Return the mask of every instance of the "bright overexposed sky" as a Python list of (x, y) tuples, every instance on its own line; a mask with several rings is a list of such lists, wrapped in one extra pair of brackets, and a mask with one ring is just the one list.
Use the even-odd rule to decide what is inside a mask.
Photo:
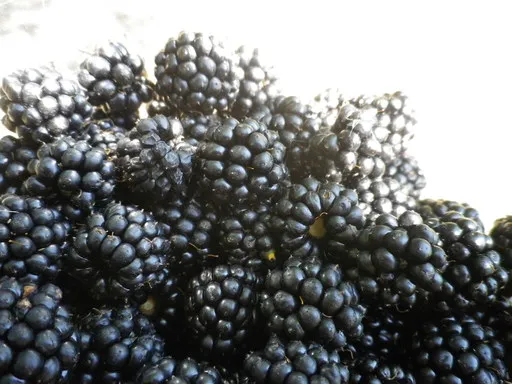
[[(63, 68), (69, 59), (78, 64), (94, 46), (109, 40), (120, 40), (146, 58), (148, 71), (153, 71), (153, 58), (169, 37), (184, 29), (210, 33), (227, 39), (228, 44), (258, 46), (280, 76), (284, 92), (308, 99), (326, 87), (338, 87), (348, 95), (402, 91), (409, 94), (418, 114), (418, 130), (411, 149), (423, 168), (429, 182), (423, 197), (442, 198), (468, 202), (479, 210), (488, 228), (497, 217), (512, 213), (511, 179), (512, 125), (509, 117), (512, 106), (511, 2), (505, 1), (280, 1), (248, 1), (64, 0), (41, 0), (42, 8), (15, 13), (1, 28), (17, 32), (0, 37), (0, 76), (14, 69), (52, 61)], [(6, 8), (9, 0), (0, 0), (0, 14)], [(36, 39), (26, 33), (36, 25)], [(122, 26), (129, 19), (130, 28)], [(26, 3), (31, 0), (11, 0)]]

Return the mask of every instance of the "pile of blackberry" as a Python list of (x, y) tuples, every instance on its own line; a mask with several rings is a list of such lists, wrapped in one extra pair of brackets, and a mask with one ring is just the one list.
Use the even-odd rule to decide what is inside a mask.
[(72, 79), (66, 79), (53, 67), (19, 69), (2, 80), (0, 91), (1, 122), (12, 133), (0, 138), (0, 383), (211, 384), (407, 384), (510, 383), (512, 375), (512, 212), (505, 213), (487, 233), (476, 209), (463, 202), (422, 196), (427, 180), (408, 143), (414, 138), (416, 119), (409, 100), (402, 92), (351, 96), (334, 87), (307, 101), (283, 91), (271, 65), (259, 49), (231, 48), (218, 39), (200, 32), (186, 31), (162, 40), (162, 50), (154, 56), (154, 78), (147, 61), (118, 42), (109, 42), (88, 56)]

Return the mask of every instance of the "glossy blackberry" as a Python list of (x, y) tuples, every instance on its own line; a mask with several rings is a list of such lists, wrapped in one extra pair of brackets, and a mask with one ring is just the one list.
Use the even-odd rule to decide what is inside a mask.
[(30, 176), (27, 168), (30, 161), (36, 158), (36, 150), (34, 146), (26, 143), (22, 140), (9, 135), (0, 138), (0, 194), (7, 193), (11, 193), (20, 194), (22, 183)]
[(330, 129), (334, 124), (338, 116), (341, 107), (349, 102), (347, 98), (343, 95), (339, 89), (333, 88), (329, 88), (317, 95), (316, 95), (312, 103), (312, 110), (320, 121), (322, 129)]
[(288, 253), (300, 258), (331, 253), (340, 253), (344, 251), (346, 244), (355, 239), (356, 233), (365, 223), (365, 218), (361, 210), (358, 206), (358, 197), (354, 191), (335, 183), (322, 183), (310, 176), (300, 183), (292, 185), (282, 198), (278, 200), (274, 207), (274, 216), (272, 220), (272, 225), (279, 237), (281, 247)]
[(21, 284), (34, 283), (39, 284), (55, 280), (62, 267), (62, 260), (67, 252), (68, 247), (67, 238), (71, 230), (71, 223), (62, 217), (61, 213), (56, 208), (48, 207), (41, 199), (12, 195), (1, 195), (0, 200), (0, 272), (2, 276), (8, 276), (16, 278)]
[(63, 78), (61, 74), (54, 69), (43, 67), (21, 70), (17, 71), (4, 78), (0, 90), (0, 107), (5, 113), (2, 123), (12, 132), (16, 132), (18, 136), (32, 142), (50, 142), (64, 135), (72, 135), (79, 131), (82, 125), (92, 114), (92, 107), (87, 100), (83, 91), (76, 82)]
[(227, 362), (236, 357), (239, 353), (243, 353), (248, 346), (247, 342), (255, 330), (257, 297), (256, 292), (257, 276), (250, 270), (238, 265), (218, 265), (212, 268), (206, 268), (197, 276), (191, 279), (187, 288), (185, 310), (192, 339), (200, 351), (201, 355), (213, 360), (224, 360)]
[(313, 261), (306, 261), (296, 265), (273, 270), (266, 276), (265, 289), (262, 295), (260, 309), (267, 323), (268, 331), (274, 333), (288, 340), (312, 341), (328, 348), (342, 348), (347, 344), (347, 340), (357, 340), (363, 333), (362, 322), (365, 312), (365, 308), (359, 304), (359, 293), (354, 284), (343, 280), (340, 268), (333, 264), (323, 264)]
[(419, 329), (413, 337), (410, 353), (411, 357), (411, 365), (418, 384), (429, 383), (502, 383), (508, 378), (507, 370), (503, 361), (504, 355), (504, 349), (502, 343), (497, 339), (493, 329), (483, 325), (470, 316), (465, 315), (460, 317), (444, 317), (431, 319), (418, 324)]
[(98, 120), (92, 121), (84, 125), (83, 132), (80, 136), (80, 140), (84, 140), (94, 148), (99, 148), (105, 151), (106, 154), (111, 155), (116, 153), (118, 142), (125, 137), (127, 132), (124, 128), (116, 126), (111, 119), (107, 119), (103, 120)]
[(49, 284), (38, 287), (34, 285), (24, 285), (14, 278), (3, 277), (0, 281), (0, 345), (0, 381), (4, 383), (54, 383), (67, 382), (79, 358), (80, 354), (78, 340), (72, 321), (72, 314), (61, 304), (62, 292), (56, 285)]
[(187, 114), (181, 116), (180, 120), (182, 124), (184, 132), (184, 136), (187, 141), (193, 145), (197, 145), (206, 139), (206, 135), (209, 129), (213, 127), (221, 125), (224, 120), (227, 119), (231, 120), (233, 124), (237, 124), (236, 120), (231, 118), (224, 118), (218, 115)]
[(506, 216), (495, 221), (494, 225), (490, 232), (490, 236), (491, 236), (494, 242), (495, 248), (501, 255), (503, 264), (508, 270), (512, 270), (512, 216)]
[(418, 164), (417, 160), (408, 154), (405, 153), (401, 156), (397, 157), (391, 162), (386, 165), (386, 169), (383, 177), (389, 177), (399, 182), (402, 188), (408, 195), (417, 200), (425, 187), (426, 187), (426, 180), (421, 169)]
[(160, 221), (170, 226), (170, 235), (169, 239), (172, 245), (173, 253), (171, 262), (171, 266), (177, 269), (184, 270), (182, 269), (190, 270), (195, 268), (204, 266), (213, 257), (215, 252), (214, 248), (217, 243), (216, 229), (218, 220), (217, 210), (210, 204), (200, 199), (192, 198), (188, 200), (184, 199), (178, 199), (166, 204), (157, 204), (154, 208), (155, 217)]
[(119, 118), (125, 120), (127, 129), (137, 120), (139, 107), (142, 103), (150, 101), (153, 93), (153, 86), (146, 77), (143, 60), (140, 56), (130, 53), (122, 43), (111, 43), (99, 48), (82, 63), (78, 78), (79, 82), (88, 91), (88, 99), (92, 104), (101, 108), (103, 112), (114, 119)]
[[(305, 166), (307, 165), (306, 157), (309, 149), (309, 143), (312, 137), (319, 129), (320, 125), (320, 121), (316, 119), (309, 105), (304, 104), (296, 97), (290, 97), (278, 96), (274, 101), (272, 105), (272, 113), (270, 121), (268, 124), (269, 129), (279, 132), (279, 140), (283, 143), (287, 150), (286, 163), (290, 170), (292, 177), (296, 179), (306, 176), (309, 171)], [(264, 119), (265, 114), (259, 118)]]
[(148, 365), (141, 370), (135, 381), (136, 384), (161, 384), (174, 383), (179, 384), (183, 383), (198, 384), (230, 384), (230, 382), (224, 380), (220, 372), (214, 367), (205, 362), (199, 362), (189, 357), (182, 360), (178, 360), (172, 357), (168, 356), (152, 364)]
[(449, 314), (455, 311), (467, 312), (469, 310), (474, 309), (476, 305), (488, 304), (496, 300), (499, 293), (506, 285), (509, 280), (509, 271), (503, 267), (501, 254), (495, 250), (492, 238), (481, 231), (481, 227), (474, 221), (455, 211), (450, 211), (440, 219), (431, 219), (427, 221), (439, 234), (440, 243), (446, 252), (449, 264), (443, 274), (444, 281), (442, 293), (432, 298), (431, 302), (437, 309)]
[(159, 95), (163, 96), (169, 104), (184, 112), (201, 112), (207, 115), (211, 114), (215, 111), (226, 112), (230, 110), (239, 92), (241, 73), (235, 62), (226, 52), (222, 43), (212, 36), (207, 36), (201, 33), (181, 32), (177, 38), (170, 38), (163, 49), (155, 58), (156, 67), (155, 74), (157, 81), (156, 88)]
[(415, 210), (421, 215), (424, 220), (427, 220), (433, 218), (441, 218), (450, 212), (457, 212), (467, 218), (476, 222), (481, 232), (484, 232), (484, 226), (480, 218), (479, 212), (474, 208), (465, 203), (460, 203), (455, 201), (440, 199), (425, 199), (419, 201)]
[(81, 339), (81, 357), (72, 381), (74, 383), (118, 383), (131, 382), (139, 371), (147, 364), (151, 364), (157, 361), (163, 356), (164, 342), (156, 333), (154, 328), (149, 319), (132, 307), (120, 308), (103, 307), (92, 311), (79, 320)]
[(386, 177), (373, 180), (366, 178), (358, 181), (354, 186), (359, 197), (359, 206), (367, 219), (367, 224), (372, 223), (382, 214), (390, 214), (397, 217), (406, 211), (415, 209), (417, 200), (409, 194), (410, 190), (394, 178)]
[(406, 211), (398, 219), (390, 215), (384, 214), (376, 219), (375, 224), (362, 230), (359, 234), (355, 247), (349, 250), (339, 261), (346, 273), (346, 277), (356, 284), (366, 302), (392, 306), (396, 305), (404, 310), (408, 310), (428, 295), (442, 292), (444, 281), (442, 273), (448, 268), (448, 260), (444, 250), (439, 245), (439, 236), (431, 227), (423, 223), (419, 215), (411, 211)]
[(407, 148), (409, 142), (414, 136), (416, 122), (415, 113), (411, 106), (409, 98), (403, 93), (399, 91), (394, 93), (374, 96), (369, 96), (363, 95), (351, 100), (352, 104), (359, 108), (370, 106), (377, 110), (378, 128), (375, 133), (381, 142), (383, 159), (387, 163), (403, 153)]
[(79, 228), (75, 235), (73, 244), (66, 259), (68, 272), (80, 281), (88, 290), (90, 295), (97, 300), (145, 299), (145, 295), (163, 281), (165, 277), (165, 269), (171, 249), (170, 242), (167, 238), (169, 229), (164, 225), (154, 220), (151, 214), (134, 206), (117, 203), (111, 203), (101, 212), (96, 212), (87, 217), (85, 225)]
[(258, 271), (262, 271), (277, 266), (277, 246), (271, 228), (271, 218), (270, 207), (264, 204), (262, 204), (253, 209), (249, 207), (241, 207), (236, 209), (230, 214), (223, 216), (219, 223), (219, 244), (228, 264), (241, 264)]
[(169, 199), (177, 195), (185, 195), (192, 172), (192, 160), (196, 149), (183, 140), (183, 127), (178, 119), (159, 115), (153, 118), (143, 119), (139, 121), (134, 129), (130, 131), (127, 137), (118, 142), (117, 158), (116, 163), (119, 170), (121, 182), (127, 185), (131, 191), (145, 195), (150, 194), (153, 199)]
[(243, 72), (243, 78), (240, 82), (240, 91), (232, 109), (232, 113), (236, 118), (241, 119), (248, 116), (251, 111), (259, 106), (272, 103), (279, 93), (276, 84), (277, 80), (272, 68), (264, 66), (261, 61), (260, 55), (258, 49), (250, 49), (244, 46), (240, 46), (236, 51), (239, 66)]
[(313, 342), (305, 343), (298, 341), (287, 342), (273, 335), (269, 340), (263, 350), (254, 352), (248, 355), (244, 362), (245, 372), (257, 383), (287, 383), (302, 384), (313, 383), (340, 384), (349, 382), (349, 370), (343, 363), (337, 351), (328, 351), (321, 345)]
[(207, 140), (200, 145), (197, 152), (198, 169), (197, 174), (198, 183), (206, 199), (210, 199), (215, 203), (236, 206), (242, 203), (259, 203), (275, 197), (280, 190), (281, 184), (287, 177), (288, 171), (284, 163), (286, 150), (282, 143), (278, 140), (277, 133), (268, 129), (263, 124), (251, 119), (246, 119), (243, 123), (233, 124), (232, 120), (227, 119), (222, 125), (216, 126), (209, 130)]
[(93, 147), (85, 141), (76, 141), (70, 138), (66, 138), (41, 146), (37, 153), (37, 159), (33, 159), (29, 164), (28, 169), (31, 175), (23, 184), (24, 191), (33, 196), (42, 196), (46, 198), (57, 198), (64, 203), (63, 208), (63, 213), (73, 220), (81, 219), (90, 212), (94, 207), (103, 205), (111, 199), (115, 185), (115, 168), (103, 149)]

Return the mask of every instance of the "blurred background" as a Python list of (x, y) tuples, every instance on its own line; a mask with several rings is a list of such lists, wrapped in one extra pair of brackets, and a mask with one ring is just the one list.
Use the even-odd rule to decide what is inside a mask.
[[(505, 1), (468, 2), (352, 1), (283, 2), (262, 0), (256, 2), (226, 1), (87, 0), (0, 0), (0, 73), (2, 77), (13, 70), (53, 62), (57, 69), (72, 72), (95, 47), (109, 41), (121, 41), (132, 51), (145, 57), (148, 73), (153, 71), (153, 58), (169, 38), (184, 29), (209, 33), (224, 39), (228, 46), (248, 45), (260, 48), (266, 62), (272, 64), (280, 77), (283, 93), (309, 99), (327, 87), (339, 88), (348, 96), (401, 90), (410, 96), (419, 120), (411, 151), (418, 159), (428, 181), (423, 197), (442, 198), (467, 202), (478, 209), (488, 230), (496, 218), (512, 213), (511, 179), (512, 131), (510, 115), (512, 103), (512, 71), (510, 5)], [(7, 133), (0, 127), (0, 136)]]

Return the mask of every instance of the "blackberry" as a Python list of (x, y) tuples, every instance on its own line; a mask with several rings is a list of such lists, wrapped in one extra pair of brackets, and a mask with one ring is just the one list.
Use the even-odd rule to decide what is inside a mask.
[(243, 79), (240, 82), (240, 91), (232, 109), (232, 113), (236, 118), (241, 119), (248, 116), (251, 111), (259, 106), (264, 105), (271, 104), (278, 94), (276, 83), (277, 80), (273, 72), (272, 68), (266, 67), (262, 64), (258, 49), (250, 49), (242, 45), (235, 51), (238, 59), (238, 65), (244, 73)]
[[(146, 77), (143, 60), (140, 56), (132, 54), (120, 43), (111, 42), (107, 45), (98, 49), (81, 64), (81, 69), (78, 75), (78, 79), (81, 85), (87, 89), (89, 102), (94, 105), (100, 107), (105, 114), (113, 119), (121, 118), (129, 129), (135, 123), (138, 117), (138, 110), (142, 103), (150, 101), (152, 96), (153, 86)], [(121, 123), (118, 119), (117, 123)]]
[(329, 264), (323, 264), (313, 261), (306, 261), (296, 265), (270, 271), (266, 278), (264, 291), (261, 298), (260, 310), (267, 322), (268, 331), (289, 340), (312, 341), (328, 348), (342, 348), (347, 344), (347, 340), (355, 340), (362, 335), (362, 322), (365, 312), (365, 308), (359, 304), (359, 293), (354, 284), (343, 280), (341, 271), (337, 265)]
[(124, 128), (116, 126), (111, 119), (92, 121), (84, 125), (82, 135), (80, 136), (80, 140), (84, 140), (94, 148), (99, 148), (105, 151), (106, 154), (110, 155), (115, 153), (117, 149), (117, 145), (120, 140), (124, 138), (127, 132)]
[(265, 125), (251, 119), (246, 119), (243, 123), (233, 124), (232, 120), (224, 121), (222, 125), (216, 126), (209, 130), (207, 140), (200, 145), (197, 152), (198, 169), (197, 176), (199, 186), (205, 194), (205, 198), (210, 199), (215, 203), (236, 206), (242, 203), (259, 203), (275, 197), (280, 192), (281, 184), (287, 177), (288, 172), (284, 162), (286, 150), (282, 143), (278, 140), (276, 132), (267, 129)]
[(405, 310), (410, 309), (428, 295), (442, 292), (444, 281), (442, 273), (448, 268), (448, 260), (444, 250), (439, 245), (439, 236), (431, 227), (423, 223), (419, 215), (411, 211), (406, 211), (398, 218), (384, 214), (377, 218), (374, 225), (366, 228), (360, 232), (355, 246), (342, 256), (340, 262), (348, 278), (356, 283), (365, 302), (392, 306), (396, 305)]
[(504, 267), (511, 271), (512, 271), (512, 216), (506, 216), (495, 221), (494, 225), (490, 232), (490, 235), (494, 241), (495, 249), (501, 254)]
[(164, 341), (157, 335), (153, 326), (147, 318), (135, 309), (130, 307), (120, 308), (103, 307), (92, 311), (79, 320), (81, 340), (81, 357), (74, 376), (72, 382), (77, 383), (111, 383), (132, 382), (136, 374), (147, 364), (152, 364), (163, 356)]
[(108, 202), (112, 196), (115, 185), (115, 166), (108, 158), (104, 150), (100, 148), (94, 148), (85, 141), (76, 141), (70, 138), (66, 138), (41, 146), (37, 153), (37, 158), (30, 161), (28, 168), (31, 175), (23, 184), (24, 191), (33, 196), (43, 196), (51, 199), (56, 198), (65, 202), (64, 213), (71, 219), (76, 220), (84, 217), (96, 206), (100, 206)]
[(220, 126), (224, 120), (230, 120), (231, 124), (236, 125), (237, 121), (232, 118), (224, 118), (217, 115), (212, 115), (192, 114), (188, 113), (181, 116), (180, 120), (182, 124), (184, 132), (184, 136), (187, 141), (193, 145), (197, 145), (206, 139), (206, 135), (209, 129), (216, 126)]
[(501, 383), (509, 377), (503, 360), (504, 356), (504, 349), (502, 344), (497, 338), (492, 328), (483, 325), (476, 319), (467, 315), (457, 317), (441, 317), (418, 323), (419, 330), (413, 336), (410, 351), (412, 368), (418, 384), (430, 383)]
[(356, 361), (354, 365), (350, 367), (350, 384), (368, 383), (377, 384), (393, 383), (394, 384), (415, 384), (416, 380), (413, 374), (405, 367), (399, 364), (393, 363), (389, 364), (382, 361), (380, 357), (372, 353), (369, 353)]
[(450, 212), (456, 212), (473, 221), (478, 225), (479, 231), (484, 232), (485, 230), (478, 211), (466, 203), (460, 203), (455, 201), (440, 199), (425, 199), (419, 201), (415, 210), (421, 215), (424, 220), (435, 218), (441, 218)]
[(33, 285), (25, 285), (14, 278), (2, 277), (0, 281), (0, 302), (2, 303), (0, 311), (1, 336), (0, 345), (0, 381), (6, 383), (54, 383), (67, 382), (79, 358), (79, 350), (78, 337), (71, 320), (72, 314), (61, 304), (62, 292), (57, 286), (50, 284), (37, 287)]
[(222, 217), (219, 223), (219, 244), (228, 264), (241, 264), (257, 270), (267, 269), (273, 267), (277, 264), (277, 250), (273, 235), (270, 228), (271, 222), (271, 215), (269, 206), (262, 204), (253, 209), (249, 207), (242, 207), (235, 209), (233, 213)]
[(119, 203), (111, 203), (101, 212), (96, 212), (87, 217), (85, 225), (79, 229), (75, 235), (73, 244), (67, 257), (67, 271), (86, 286), (91, 296), (97, 300), (118, 300), (126, 298), (133, 298), (139, 300), (145, 300), (145, 295), (161, 283), (165, 277), (165, 268), (170, 252), (170, 243), (167, 239), (169, 228), (154, 220), (151, 214), (131, 205), (126, 206)]
[(481, 231), (481, 227), (474, 221), (455, 211), (450, 211), (440, 219), (434, 218), (427, 221), (439, 234), (440, 244), (446, 252), (449, 264), (443, 274), (444, 282), (442, 291), (431, 300), (435, 308), (448, 314), (454, 311), (460, 311), (465, 313), (479, 305), (483, 305), (495, 301), (501, 290), (507, 283), (509, 279), (509, 271), (502, 266), (501, 256), (494, 248), (492, 238)]
[(161, 115), (168, 116), (172, 115), (176, 113), (176, 110), (170, 106), (163, 100), (162, 101), (160, 97), (156, 97), (147, 104), (147, 113), (149, 117), (153, 117), (157, 115)]
[(401, 156), (396, 158), (391, 162), (386, 165), (386, 169), (383, 177), (389, 177), (399, 182), (403, 190), (410, 196), (415, 199), (419, 199), (422, 191), (426, 186), (426, 180), (421, 169), (418, 164), (415, 158), (405, 153)]
[(30, 161), (36, 158), (36, 149), (31, 145), (23, 142), (23, 140), (8, 135), (0, 138), (0, 193), (11, 193), (20, 194), (22, 183), (30, 176), (27, 168)]
[(343, 363), (337, 351), (326, 350), (323, 346), (316, 343), (304, 343), (300, 341), (285, 342), (274, 335), (269, 340), (263, 350), (251, 353), (245, 359), (244, 366), (246, 373), (257, 383), (291, 383), (302, 384), (313, 383), (340, 384), (349, 382), (349, 370)]
[(186, 297), (185, 311), (192, 338), (199, 348), (201, 355), (213, 360), (232, 359), (239, 353), (243, 353), (249, 339), (256, 326), (256, 309), (257, 299), (256, 292), (257, 276), (250, 270), (238, 265), (218, 265), (212, 268), (206, 268), (200, 274), (189, 281)]
[(223, 44), (211, 36), (207, 36), (200, 33), (192, 33), (183, 31), (175, 38), (170, 38), (167, 42), (165, 47), (155, 58), (156, 67), (155, 74), (157, 81), (156, 88), (158, 93), (172, 106), (183, 112), (201, 112), (207, 115), (211, 114), (215, 111), (222, 112), (229, 111), (238, 95), (241, 75), (240, 70), (230, 56), (226, 54)]
[(321, 129), (330, 129), (334, 124), (338, 116), (341, 107), (349, 102), (339, 89), (329, 88), (317, 95), (316, 95), (311, 105), (313, 111), (321, 123)]
[(71, 224), (63, 218), (57, 209), (48, 206), (41, 199), (12, 195), (2, 195), (0, 199), (0, 271), (2, 276), (8, 276), (17, 278), (19, 282), (24, 284), (31, 283), (39, 284), (55, 280), (62, 269), (62, 260), (68, 249), (67, 237), (71, 230)]
[(129, 133), (127, 137), (118, 142), (118, 155), (117, 164), (122, 182), (127, 184), (131, 191), (144, 195), (149, 194), (156, 199), (169, 199), (176, 195), (185, 195), (192, 170), (192, 163), (195, 147), (183, 141), (183, 127), (178, 119), (165, 117), (160, 114), (153, 118), (143, 119), (139, 121), (134, 129)]
[(359, 206), (366, 217), (368, 223), (372, 223), (382, 214), (390, 214), (397, 217), (408, 210), (412, 210), (416, 208), (416, 199), (409, 194), (409, 190), (398, 181), (392, 178), (386, 177), (373, 180), (369, 178), (365, 178), (357, 182), (355, 186), (359, 199)]
[(318, 255), (323, 251), (327, 253), (341, 253), (345, 249), (345, 245), (355, 238), (357, 230), (365, 224), (365, 218), (361, 210), (358, 206), (358, 195), (353, 191), (335, 183), (322, 183), (310, 176), (298, 184), (293, 184), (282, 198), (278, 200), (274, 207), (274, 216), (271, 221), (274, 229), (279, 234), (280, 244), (284, 251), (296, 257), (302, 258)]

